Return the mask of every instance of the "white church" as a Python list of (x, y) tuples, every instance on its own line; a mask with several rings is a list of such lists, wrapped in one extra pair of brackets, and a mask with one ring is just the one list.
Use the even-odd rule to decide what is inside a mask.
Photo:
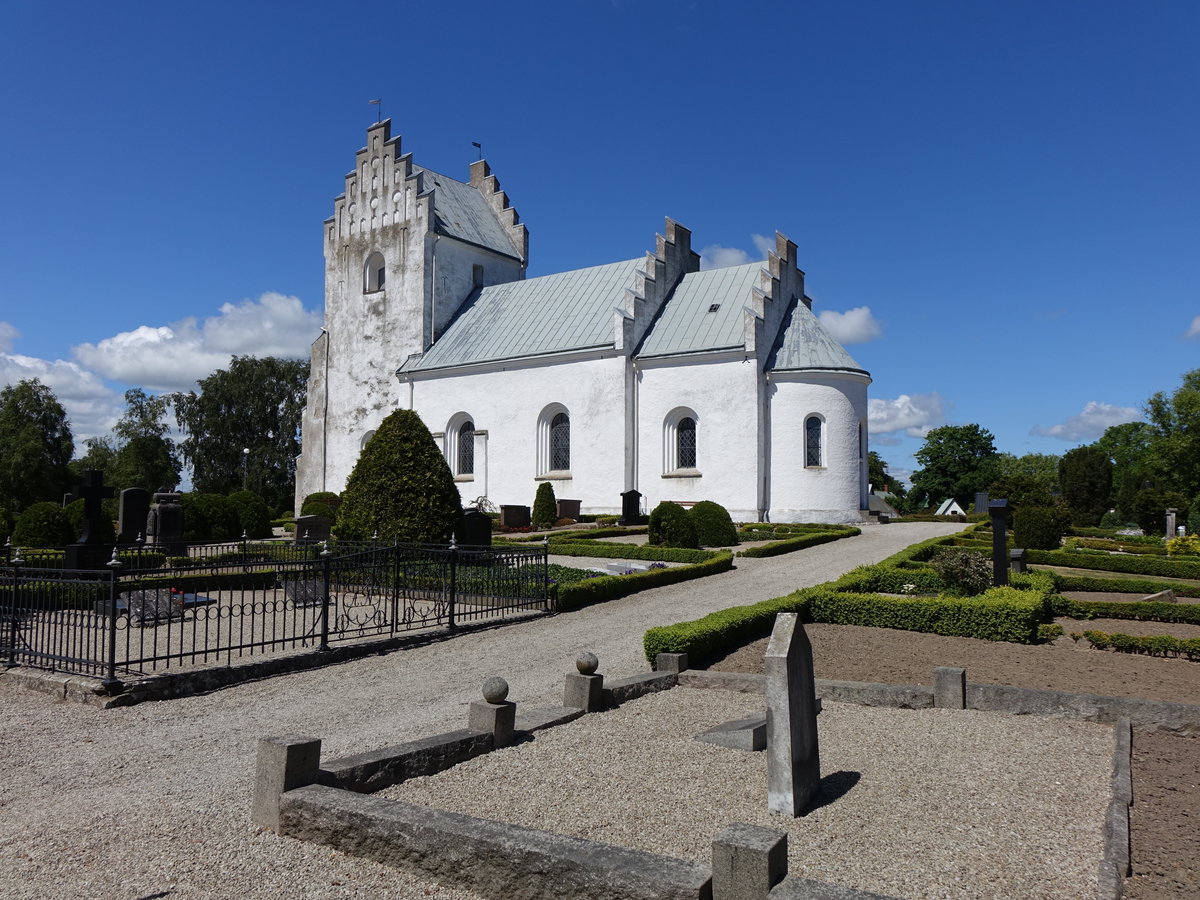
[(585, 514), (621, 513), (621, 493), (639, 490), (645, 512), (664, 499), (687, 505), (706, 498), (727, 507), (735, 521), (861, 522), (867, 499), (867, 390), (871, 377), (819, 324), (806, 294), (794, 244), (779, 233), (767, 261), (702, 271), (687, 228), (668, 219), (652, 250), (637, 258), (527, 279), (529, 234), (484, 160), (471, 165), (467, 183), (419, 166), (390, 133), (390, 120), (373, 125), (325, 225), (325, 327), (313, 347), (297, 479), (297, 501), (317, 490), (342, 491), (360, 452), (382, 419), (396, 408), (415, 409), (441, 445), (466, 505), (483, 496), (493, 503), (531, 505), (538, 484), (550, 481), (558, 498), (579, 499)]

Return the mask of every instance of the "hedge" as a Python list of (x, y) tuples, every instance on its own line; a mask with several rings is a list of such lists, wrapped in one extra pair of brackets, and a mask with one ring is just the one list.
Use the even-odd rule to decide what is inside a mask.
[(703, 550), (645, 545), (577, 542), (577, 543), (551, 544), (550, 552), (557, 555), (602, 558), (631, 559), (687, 563), (700, 563), (713, 558), (717, 555), (729, 551)]
[(1088, 630), (1082, 634), (1095, 648), (1103, 650), (1112, 649), (1116, 651), (1162, 657), (1175, 657), (1182, 656), (1190, 660), (1200, 661), (1200, 638), (1182, 639), (1164, 635), (1158, 636), (1132, 636), (1119, 633), (1108, 633)]
[(1150, 595), (1169, 589), (1174, 591), (1178, 596), (1200, 597), (1200, 585), (1191, 585), (1180, 582), (1166, 582), (1143, 579), (1126, 579), (1068, 575), (1057, 573), (1046, 573), (1053, 578), (1056, 591), (1106, 592)]
[(687, 653), (690, 667), (702, 667), (717, 658), (721, 651), (770, 634), (777, 612), (798, 612), (802, 621), (808, 621), (808, 597), (802, 590), (791, 594), (746, 606), (734, 607), (710, 613), (698, 620), (651, 628), (644, 634), (643, 645), (646, 658), (653, 663), (659, 653)]
[(756, 558), (775, 556), (861, 534), (861, 530), (857, 528), (850, 528), (844, 531), (834, 532), (813, 532), (773, 542), (757, 547), (748, 548), (738, 552), (737, 556)]
[(1120, 556), (1101, 553), (1076, 552), (1065, 550), (1027, 550), (1028, 563), (1134, 574), (1200, 579), (1200, 562), (1140, 556)]
[(856, 593), (929, 594), (940, 594), (946, 588), (941, 579), (931, 568), (900, 570), (880, 564), (857, 567), (831, 583), (837, 590)]
[(1117, 539), (1068, 538), (1063, 549), (1069, 551), (1077, 549), (1094, 550), (1105, 552), (1119, 551), (1125, 553), (1152, 556), (1167, 556), (1167, 549), (1160, 538), (1153, 538), (1153, 543), (1135, 542)]
[(603, 576), (575, 583), (559, 586), (555, 606), (558, 611), (567, 611), (595, 603), (614, 599), (651, 588), (703, 577), (732, 569), (733, 554), (727, 551), (710, 554), (711, 558), (689, 565), (672, 568), (648, 570), (627, 575)]
[(1056, 616), (1080, 619), (1107, 618), (1146, 621), (1187, 623), (1200, 625), (1200, 605), (1159, 602), (1144, 602), (1078, 601), (1056, 595), (1052, 600), (1052, 612)]
[(121, 592), (135, 590), (170, 587), (189, 592), (210, 592), (222, 590), (263, 590), (275, 587), (280, 573), (273, 569), (247, 572), (201, 573), (186, 575), (175, 574), (169, 575), (151, 576), (121, 581)]

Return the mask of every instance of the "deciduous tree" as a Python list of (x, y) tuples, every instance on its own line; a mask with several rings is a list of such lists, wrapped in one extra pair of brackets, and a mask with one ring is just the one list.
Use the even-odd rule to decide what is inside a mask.
[(1059, 476), (1063, 500), (1071, 511), (1072, 524), (1085, 527), (1097, 525), (1111, 503), (1113, 491), (1113, 464), (1108, 454), (1098, 445), (1094, 444), (1073, 449), (1064, 454), (1059, 464)]
[(995, 480), (998, 466), (993, 434), (976, 424), (958, 426), (944, 426), (930, 430), (923, 445), (914, 456), (922, 468), (911, 476), (914, 487), (925, 494), (933, 504), (952, 497), (965, 507), (974, 497), (975, 493), (985, 490)]
[(35, 378), (21, 381), (0, 390), (0, 502), (7, 504), (11, 513), (16, 514), (38, 501), (60, 501), (71, 480), (69, 465), (74, 451), (74, 442), (65, 411), (50, 388)]

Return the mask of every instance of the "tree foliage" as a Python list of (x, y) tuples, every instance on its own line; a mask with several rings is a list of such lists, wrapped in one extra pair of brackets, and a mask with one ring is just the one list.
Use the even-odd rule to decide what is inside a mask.
[(1113, 463), (1108, 454), (1096, 444), (1070, 449), (1059, 461), (1059, 475), (1063, 501), (1070, 510), (1072, 524), (1085, 527), (1097, 525), (1111, 503), (1113, 488)]
[(30, 505), (18, 518), (12, 534), (12, 542), (15, 547), (60, 548), (74, 542), (78, 536), (78, 532), (74, 532), (70, 516), (60, 503), (42, 501)]
[(875, 451), (868, 451), (868, 477), (869, 483), (874, 491), (902, 496), (904, 492), (903, 487), (899, 480), (891, 476), (888, 472), (886, 461)]
[(1113, 465), (1113, 491), (1115, 495), (1120, 493), (1128, 476), (1140, 484), (1145, 478), (1148, 472), (1149, 459), (1148, 454), (1151, 438), (1151, 428), (1146, 422), (1135, 422), (1109, 427), (1095, 444), (1109, 457)]
[(1163, 483), (1166, 489), (1183, 493), (1190, 497), (1200, 490), (1200, 368), (1184, 374), (1181, 386), (1170, 395), (1160, 392), (1156, 393), (1148, 400), (1145, 411), (1150, 427), (1150, 438), (1148, 450), (1149, 468)]
[(134, 487), (142, 488), (153, 493), (161, 488), (175, 489), (180, 482), (181, 464), (175, 443), (169, 436), (169, 427), (165, 420), (169, 405), (167, 397), (148, 395), (139, 387), (125, 392), (126, 409), (112, 431), (117, 440), (117, 448), (110, 464), (105, 471), (107, 482), (119, 490)]
[(701, 547), (730, 547), (739, 543), (736, 529), (727, 510), (723, 506), (712, 501), (699, 501), (688, 512), (694, 526), (698, 542)]
[(462, 515), (461, 500), (450, 469), (426, 426), (414, 411), (400, 409), (385, 418), (363, 450), (349, 477), (338, 513), (338, 537), (365, 541), (377, 533), (380, 539), (424, 543), (446, 543), (457, 527)]
[(930, 430), (923, 445), (914, 456), (922, 468), (912, 475), (913, 486), (933, 504), (952, 497), (965, 507), (973, 501), (975, 493), (986, 490), (995, 479), (998, 471), (997, 453), (992, 433), (976, 424), (958, 426), (944, 426)]
[(176, 393), (169, 396), (178, 423), (186, 436), (179, 449), (192, 469), (193, 486), (199, 492), (228, 493), (248, 486), (275, 508), (291, 508), (295, 477), (295, 459), (300, 450), (299, 433), (308, 376), (308, 362), (235, 355), (227, 369), (217, 371), (198, 382), (199, 392)]
[(651, 512), (648, 524), (648, 543), (655, 545), (696, 549), (699, 545), (694, 523), (684, 508), (670, 501), (662, 501)]
[(74, 450), (74, 443), (65, 411), (50, 388), (36, 379), (21, 381), (0, 390), (0, 499), (14, 514), (39, 501), (61, 500), (71, 481), (70, 463)]
[(539, 484), (535, 494), (535, 498), (531, 514), (531, 524), (534, 529), (541, 530), (551, 528), (557, 520), (557, 505), (555, 493), (552, 484), (546, 480)]

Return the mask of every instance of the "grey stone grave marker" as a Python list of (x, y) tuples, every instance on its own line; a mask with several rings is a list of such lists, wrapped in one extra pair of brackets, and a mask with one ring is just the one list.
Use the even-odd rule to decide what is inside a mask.
[(183, 509), (179, 493), (161, 489), (153, 495), (153, 503), (147, 516), (146, 531), (147, 542), (156, 545), (169, 555), (178, 555), (183, 553), (186, 545), (183, 539)]
[(131, 544), (136, 542), (139, 536), (144, 535), (150, 504), (151, 495), (147, 490), (135, 487), (121, 490), (118, 509), (118, 519), (119, 525), (118, 544)]
[(288, 580), (284, 584), (285, 599), (292, 602), (295, 607), (321, 605), (324, 598), (324, 581), (313, 579)]
[(816, 796), (820, 786), (819, 752), (817, 726), (817, 703), (811, 644), (796, 613), (778, 613), (765, 656), (764, 667), (766, 679), (767, 720), (768, 808), (770, 812), (797, 817)]
[(184, 614), (182, 605), (171, 593), (169, 589), (152, 589), (133, 591), (126, 595), (125, 600), (131, 624), (142, 627), (152, 626), (182, 619)]

